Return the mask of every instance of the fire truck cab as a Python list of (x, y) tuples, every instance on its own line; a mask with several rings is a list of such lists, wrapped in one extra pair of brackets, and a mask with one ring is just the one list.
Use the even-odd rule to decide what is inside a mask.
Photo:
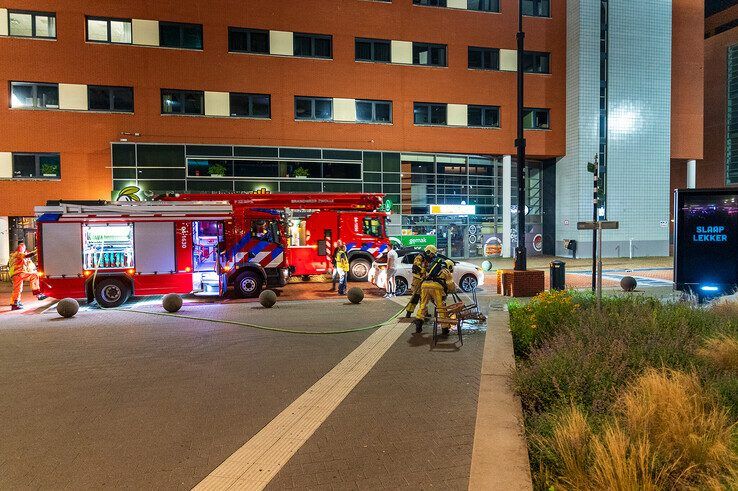
[(363, 193), (327, 193), (313, 194), (291, 193), (265, 193), (261, 194), (183, 194), (159, 198), (164, 200), (193, 201), (224, 200), (233, 206), (234, 216), (268, 210), (283, 216), (286, 223), (287, 235), (285, 245), (287, 253), (286, 260), (293, 276), (306, 276), (322, 274), (331, 271), (334, 246), (339, 239), (346, 245), (350, 264), (350, 280), (355, 281), (367, 281), (372, 262), (386, 250), (389, 240), (386, 235), (386, 222), (388, 213), (379, 210), (383, 200), (383, 194)]
[[(203, 292), (223, 295), (231, 289), (241, 296), (257, 296), (265, 284), (285, 284), (288, 277), (286, 267), (269, 275), (267, 265), (255, 261), (255, 254), (246, 254), (240, 257), (228, 253), (229, 240), (235, 240), (233, 207), (224, 201), (178, 203), (156, 202), (52, 202), (36, 209), (38, 229), (37, 235), (39, 271), (42, 291), (53, 298), (71, 297), (97, 301), (103, 307), (118, 307), (132, 295)], [(265, 230), (262, 238), (248, 237), (254, 249), (281, 251), (278, 240), (282, 233), (279, 227), (268, 225), (275, 221), (273, 212), (252, 213), (253, 223), (259, 222)], [(268, 241), (270, 235), (276, 241)]]

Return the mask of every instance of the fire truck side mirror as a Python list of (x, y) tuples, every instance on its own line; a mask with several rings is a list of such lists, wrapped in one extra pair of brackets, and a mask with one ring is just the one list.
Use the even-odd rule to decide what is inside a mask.
[(324, 239), (322, 239), (317, 241), (317, 252), (318, 256), (327, 256), (327, 241)]

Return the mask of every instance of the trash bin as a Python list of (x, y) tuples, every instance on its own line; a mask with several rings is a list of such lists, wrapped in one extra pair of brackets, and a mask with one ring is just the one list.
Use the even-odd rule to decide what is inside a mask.
[(555, 260), (550, 263), (550, 290), (563, 290), (566, 288), (565, 279), (565, 262), (559, 260)]

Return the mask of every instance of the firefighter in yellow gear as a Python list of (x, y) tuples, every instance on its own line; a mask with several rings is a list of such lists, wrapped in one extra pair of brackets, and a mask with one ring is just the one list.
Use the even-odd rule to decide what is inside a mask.
[[(429, 266), (426, 279), (422, 283), (421, 287), (420, 306), (415, 321), (417, 334), (422, 332), (422, 326), (426, 316), (428, 303), (432, 301), (436, 308), (445, 307), (445, 301), (446, 297), (449, 293), (453, 293), (456, 289), (452, 276), (453, 264), (452, 260), (445, 260), (438, 258)], [(442, 327), (442, 334), (447, 335), (449, 332), (449, 327)]]
[(413, 278), (410, 290), (411, 297), (406, 307), (406, 318), (410, 318), (414, 312), (420, 299), (421, 288), (421, 284), (425, 278), (426, 274), (426, 269), (437, 253), (437, 248), (432, 245), (427, 245), (425, 248), (423, 253), (417, 255), (413, 262), (412, 270)]
[(29, 281), (34, 295), (40, 300), (47, 298), (40, 290), (39, 277), (31, 258), (36, 255), (36, 251), (28, 252), (27, 253), (25, 243), (19, 242), (17, 248), (11, 255), (8, 263), (9, 267), (9, 274), (12, 280), (13, 289), (11, 299), (11, 310), (19, 310), (23, 308), (21, 301), (21, 296), (23, 289), (23, 281)]

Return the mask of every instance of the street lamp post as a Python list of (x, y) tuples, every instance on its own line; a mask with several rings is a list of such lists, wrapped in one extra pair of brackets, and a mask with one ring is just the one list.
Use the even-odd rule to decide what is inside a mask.
[(518, 187), (517, 200), (517, 246), (515, 250), (514, 270), (519, 271), (527, 271), (527, 255), (525, 243), (525, 210), (526, 206), (525, 185), (526, 151), (526, 141), (524, 137), (523, 115), (524, 111), (524, 81), (523, 62), (525, 33), (523, 31), (523, 0), (519, 0), (519, 27), (517, 36), (517, 107), (518, 113), (517, 138), (514, 143), (517, 148), (517, 183)]

